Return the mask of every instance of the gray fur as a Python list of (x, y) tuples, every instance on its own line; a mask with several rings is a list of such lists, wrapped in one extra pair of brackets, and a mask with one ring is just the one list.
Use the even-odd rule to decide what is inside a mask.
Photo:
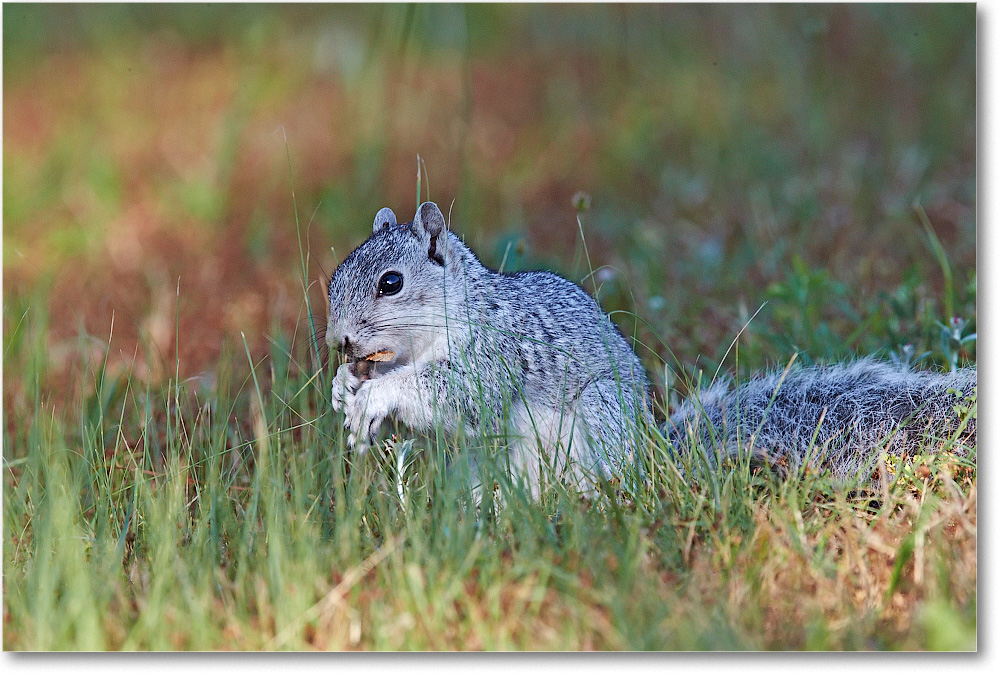
[[(434, 203), (422, 203), (413, 224), (376, 226), (374, 233), (342, 262), (330, 279), (327, 342), (354, 359), (386, 349), (396, 353), (394, 361), (378, 366), (379, 377), (360, 383), (346, 363), (338, 369), (332, 394), (334, 409), (345, 409), (350, 444), (365, 448), (387, 415), (417, 430), (426, 430), (436, 421), (452, 434), (461, 430), (512, 437), (508, 452), (513, 468), (524, 475), (534, 490), (549, 472), (577, 479), (589, 475), (612, 476), (634, 456), (640, 420), (651, 424), (646, 375), (635, 353), (594, 300), (578, 286), (549, 272), (500, 273), (486, 268), (455, 234), (444, 229), (444, 218)], [(389, 270), (404, 275), (403, 290), (393, 297), (377, 296), (377, 281)]]
[[(575, 480), (623, 476), (644, 442), (643, 428), (654, 423), (647, 377), (633, 349), (594, 300), (578, 286), (550, 272), (499, 273), (484, 266), (447, 225), (437, 205), (427, 201), (419, 206), (413, 223), (398, 224), (392, 210), (383, 207), (374, 218), (373, 233), (338, 266), (329, 283), (328, 344), (355, 360), (386, 349), (396, 355), (390, 362), (378, 364), (376, 377), (361, 382), (348, 363), (340, 366), (333, 380), (333, 409), (345, 411), (349, 443), (364, 451), (389, 415), (419, 432), (439, 423), (449, 433), (496, 435), (505, 441), (512, 469), (524, 476), (535, 493), (549, 474)], [(869, 359), (851, 365), (793, 371), (778, 387), (781, 374), (758, 378), (730, 393), (722, 384), (700, 393), (680, 407), (664, 428), (676, 450), (717, 449), (728, 455), (743, 447), (772, 463), (798, 463), (810, 454), (845, 476), (864, 468), (883, 447), (899, 455), (916, 448), (926, 433), (941, 435), (958, 430), (949, 386), (968, 394), (977, 383), (974, 369), (951, 375), (901, 372)], [(403, 275), (403, 289), (395, 295), (378, 295), (379, 280), (389, 271)], [(975, 420), (961, 434), (975, 444)]]
[(953, 408), (974, 394), (977, 383), (976, 369), (964, 369), (954, 373), (913, 372), (868, 358), (846, 364), (794, 369), (755, 378), (732, 391), (724, 382), (702, 391), (681, 405), (668, 421), (667, 430), (674, 447), (683, 449), (702, 448), (711, 460), (748, 451), (755, 459), (781, 469), (799, 466), (806, 461), (829, 469), (842, 479), (872, 475), (881, 452), (902, 457), (934, 451), (949, 443), (952, 450), (963, 455), (976, 444), (976, 418), (959, 415)]

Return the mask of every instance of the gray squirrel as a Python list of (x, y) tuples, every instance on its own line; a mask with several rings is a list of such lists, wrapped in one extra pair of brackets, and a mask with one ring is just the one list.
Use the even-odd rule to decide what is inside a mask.
[(674, 454), (700, 448), (712, 463), (747, 448), (753, 458), (777, 467), (815, 460), (846, 478), (873, 464), (878, 453), (911, 454), (928, 445), (927, 437), (950, 440), (960, 451), (975, 445), (975, 418), (954, 410), (975, 393), (976, 370), (945, 374), (908, 372), (868, 358), (846, 365), (795, 369), (753, 379), (732, 391), (723, 382), (694, 394), (660, 427), (656, 427), (648, 377), (631, 346), (596, 301), (579, 286), (553, 273), (541, 271), (503, 273), (488, 269), (449, 227), (436, 203), (421, 203), (411, 223), (399, 223), (390, 208), (382, 208), (375, 216), (372, 235), (342, 261), (330, 278), (327, 344), (346, 359), (333, 376), (333, 411), (344, 411), (349, 445), (362, 452), (368, 448), (385, 418), (392, 417), (419, 432), (440, 424), (447, 433), (499, 439), (514, 474), (522, 476), (535, 495), (549, 477), (588, 485), (625, 476), (659, 430)]

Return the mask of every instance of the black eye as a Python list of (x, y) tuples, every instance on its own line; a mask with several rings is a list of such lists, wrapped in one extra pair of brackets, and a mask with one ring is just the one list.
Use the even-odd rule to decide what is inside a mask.
[(378, 296), (388, 296), (397, 294), (401, 290), (403, 283), (403, 279), (402, 275), (396, 272), (387, 272), (380, 278), (378, 285)]

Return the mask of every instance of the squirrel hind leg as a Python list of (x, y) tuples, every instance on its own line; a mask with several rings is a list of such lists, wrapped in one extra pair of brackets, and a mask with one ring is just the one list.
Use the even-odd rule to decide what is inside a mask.
[(581, 459), (586, 456), (585, 439), (574, 411), (567, 409), (561, 410), (542, 405), (526, 405), (521, 403), (512, 411), (508, 455), (510, 468), (517, 477), (523, 478), (535, 499), (539, 497), (542, 485), (550, 480), (564, 481), (582, 485)]
[(656, 425), (646, 403), (638, 399), (633, 391), (613, 380), (604, 380), (591, 383), (581, 392), (576, 408), (577, 415), (582, 421), (580, 432), (585, 444), (587, 462), (600, 473), (603, 480), (619, 478), (635, 464), (636, 448), (641, 447), (644, 430)]

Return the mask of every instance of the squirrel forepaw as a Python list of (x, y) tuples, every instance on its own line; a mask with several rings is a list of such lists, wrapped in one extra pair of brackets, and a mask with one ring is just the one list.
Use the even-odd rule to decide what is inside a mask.
[(361, 384), (360, 379), (354, 375), (350, 368), (350, 364), (345, 363), (339, 367), (333, 379), (331, 398), (332, 405), (334, 412), (338, 412), (347, 408), (353, 400), (356, 392)]
[(350, 431), (347, 441), (350, 447), (355, 448), (360, 452), (365, 452), (374, 440), (381, 425), (389, 411), (385, 401), (373, 390), (370, 384), (351, 396), (350, 400), (346, 402), (345, 409), (346, 416), (344, 427)]

